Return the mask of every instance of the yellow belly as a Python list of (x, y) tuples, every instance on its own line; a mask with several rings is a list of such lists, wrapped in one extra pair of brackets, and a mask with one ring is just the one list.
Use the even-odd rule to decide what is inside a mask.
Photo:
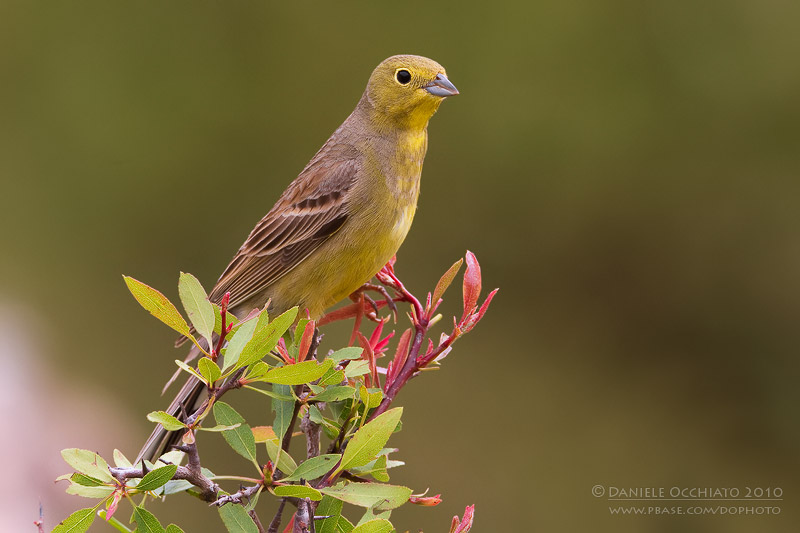
[(345, 298), (374, 276), (396, 253), (409, 231), (416, 209), (422, 164), (427, 144), (427, 133), (423, 131), (398, 139), (393, 156), (383, 154), (367, 142), (358, 147), (364, 156), (360, 177), (348, 198), (349, 218), (339, 231), (332, 236), (293, 270), (274, 283), (265, 294), (272, 298), (272, 307), (279, 312), (295, 305), (308, 309), (312, 319), (321, 316), (327, 308)]
[(272, 307), (277, 313), (298, 304), (302, 310), (307, 308), (312, 318), (318, 318), (328, 308), (351, 294), (376, 274), (396, 253), (406, 236), (412, 223), (416, 205), (395, 209), (390, 209), (391, 213), (354, 213), (344, 226), (305, 260), (270, 287), (268, 294), (272, 299)]

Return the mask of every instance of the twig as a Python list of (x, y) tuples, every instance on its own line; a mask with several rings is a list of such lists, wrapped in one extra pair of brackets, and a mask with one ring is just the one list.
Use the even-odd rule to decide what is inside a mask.
[[(288, 428), (282, 440), (281, 446), (284, 451), (288, 451), (290, 444), (296, 421), (301, 405), (300, 401), (296, 401), (294, 407)], [(317, 358), (317, 348), (322, 337), (316, 327), (308, 351), (308, 358)], [(296, 395), (300, 397), (304, 389), (305, 385), (297, 385), (294, 390)]]
[(415, 323), (415, 334), (413, 343), (403, 367), (396, 379), (389, 385), (380, 404), (370, 416), (370, 421), (387, 410), (400, 390), (407, 382), (420, 368), (417, 360), (428, 325), (422, 326)]
[(310, 504), (310, 499), (306, 498), (298, 501), (298, 508), (295, 514), (295, 518), (293, 526), (293, 533), (313, 533), (313, 511)]
[(214, 396), (215, 400), (217, 400), (223, 395), (229, 391), (235, 389), (241, 388), (243, 385), (240, 379), (246, 370), (246, 366), (238, 370), (232, 375), (230, 379), (226, 381), (223, 385), (216, 390)]
[(305, 499), (310, 520), (309, 521), (309, 533), (316, 533), (315, 524), (315, 513), (318, 503), (318, 502), (313, 501), (309, 498)]
[(286, 502), (286, 498), (282, 498), (278, 508), (275, 515), (270, 523), (267, 533), (277, 533), (281, 523), (282, 515)]
[[(172, 479), (188, 481), (200, 489), (200, 499), (209, 502), (214, 502), (217, 498), (220, 486), (203, 475), (197, 445), (193, 443), (183, 445), (177, 445), (173, 447), (187, 454), (188, 461), (186, 466), (179, 466)], [(113, 476), (124, 484), (127, 479), (142, 478), (147, 472), (143, 464), (142, 467), (121, 468), (113, 467), (109, 469)], [(232, 389), (241, 388), (240, 378), (246, 369), (242, 368), (235, 373), (227, 382), (213, 392), (213, 397), (215, 401)], [(187, 420), (187, 424), (192, 424), (207, 408), (209, 400), (207, 399)]]
[(259, 533), (267, 533), (262, 524), (254, 508), (248, 512), (248, 513), (255, 524), (257, 528)]
[[(192, 470), (188, 466), (178, 466), (175, 474), (172, 479), (189, 481), (193, 485), (197, 487), (201, 490), (200, 497), (203, 501), (213, 502), (217, 497), (219, 486), (200, 472)], [(141, 467), (109, 467), (110, 473), (119, 481), (124, 484), (129, 479), (143, 478), (146, 473)], [(196, 447), (193, 445), (181, 446), (178, 449), (187, 448)]]
[(331, 443), (327, 451), (328, 454), (336, 453), (342, 449), (344, 439), (347, 433), (348, 427), (350, 422), (352, 418), (352, 413), (343, 423), (336, 438)]
[(43, 510), (43, 506), (40, 500), (39, 505), (39, 519), (35, 521), (34, 520), (34, 525), (38, 527), (37, 528), (38, 533), (45, 533), (43, 523), (44, 523)]
[(225, 339), (233, 324), (232, 323), (230, 328), (226, 323), (226, 319), (227, 309), (230, 297), (230, 292), (226, 292), (221, 301), (220, 306), (220, 314), (221, 320), (220, 333), (216, 349), (213, 350), (212, 355), (212, 359), (216, 361), (224, 345)]
[[(213, 401), (217, 401), (225, 394), (231, 390), (241, 388), (244, 386), (240, 379), (245, 372), (247, 368), (240, 368), (220, 387), (211, 390), (211, 394), (213, 397)], [(198, 417), (205, 412), (212, 397), (209, 397), (196, 409), (192, 415), (184, 418), (187, 425), (194, 424)]]
[[(300, 406), (300, 402), (295, 402), (293, 411), (287, 431), (282, 440), (281, 447), (283, 451), (288, 451), (290, 444)], [(299, 385), (295, 387), (295, 392), (299, 397), (299, 393), (302, 391), (303, 385)]]
[(321, 430), (320, 425), (315, 423), (310, 420), (310, 411), (307, 410), (302, 419), (300, 425), (301, 429), (306, 436), (306, 454), (307, 458), (317, 457), (320, 453), (320, 438)]
[(260, 491), (263, 486), (263, 481), (255, 485), (241, 488), (236, 492), (228, 495), (224, 495), (210, 504), (219, 507), (230, 503), (243, 505), (248, 502), (253, 495)]

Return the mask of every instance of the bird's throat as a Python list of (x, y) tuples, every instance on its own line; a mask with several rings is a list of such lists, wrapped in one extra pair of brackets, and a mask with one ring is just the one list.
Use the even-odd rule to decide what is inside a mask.
[(390, 182), (389, 185), (398, 199), (403, 202), (410, 202), (416, 204), (416, 200), (419, 190), (419, 182), (427, 146), (427, 129), (415, 129), (400, 132), (397, 137), (393, 159), (392, 171), (386, 175)]

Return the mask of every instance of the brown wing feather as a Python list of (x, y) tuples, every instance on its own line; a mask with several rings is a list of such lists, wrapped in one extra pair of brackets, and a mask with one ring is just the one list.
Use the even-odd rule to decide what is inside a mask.
[[(231, 293), (230, 308), (235, 307), (266, 288), (299, 264), (340, 228), (347, 219), (347, 207), (348, 193), (359, 169), (358, 151), (346, 144), (335, 144), (335, 133), (284, 192), (271, 210), (254, 228), (221, 276), (209, 295), (209, 300), (218, 303), (227, 291)], [(176, 346), (183, 344), (187, 338), (181, 337), (176, 341)]]
[[(223, 274), (210, 294), (210, 301), (219, 301), (226, 292), (231, 292), (230, 306), (233, 307), (266, 288), (295, 267), (341, 227), (347, 217), (345, 194), (351, 185), (357, 170), (355, 160), (350, 159), (318, 167), (307, 168), (294, 185), (306, 185), (300, 196), (290, 188), (272, 210), (258, 223)], [(323, 189), (331, 186), (334, 181), (338, 190), (327, 192)]]

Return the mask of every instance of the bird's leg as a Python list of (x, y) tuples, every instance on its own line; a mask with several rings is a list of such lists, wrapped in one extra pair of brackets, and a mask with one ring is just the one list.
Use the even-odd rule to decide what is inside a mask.
[[(349, 295), (349, 299), (353, 301), (354, 303), (327, 313), (317, 321), (317, 326), (321, 326), (332, 322), (354, 318), (355, 322), (353, 337), (354, 338), (359, 327), (363, 316), (367, 316), (371, 320), (375, 322), (382, 322), (378, 315), (379, 309), (384, 306), (388, 306), (391, 310), (395, 321), (397, 316), (397, 308), (395, 304), (395, 299), (390, 296), (385, 286), (366, 283), (360, 287)], [(365, 291), (374, 291), (383, 295), (385, 299), (376, 301), (369, 297)], [(365, 308), (367, 304), (371, 307), (370, 313), (365, 313)], [(404, 301), (399, 296), (397, 301)]]
[(364, 293), (357, 291), (350, 295), (350, 299), (354, 301), (356, 306), (353, 329), (349, 340), (348, 345), (352, 345), (357, 337), (358, 333), (364, 313)]
[[(357, 337), (361, 323), (362, 317), (366, 317), (374, 322), (380, 323), (383, 320), (378, 315), (380, 307), (366, 292), (372, 290), (380, 293), (385, 297), (385, 301), (381, 301), (380, 304), (389, 305), (393, 312), (394, 318), (396, 322), (396, 307), (392, 298), (384, 286), (366, 283), (358, 289), (348, 296), (356, 305), (354, 327), (348, 344), (352, 345)], [(372, 308), (369, 312), (365, 312), (365, 303), (369, 303)]]
[[(354, 302), (360, 304), (361, 308), (361, 314), (365, 315), (371, 320), (378, 321), (377, 315), (379, 311), (379, 309), (375, 301), (365, 292), (362, 287), (348, 297)], [(371, 306), (373, 310), (369, 312), (365, 312), (365, 303), (367, 303)]]
[(350, 295), (351, 300), (356, 301), (359, 297), (363, 297), (374, 309), (374, 313), (368, 313), (367, 317), (376, 322), (381, 321), (377, 316), (379, 310), (379, 306), (367, 293), (367, 291), (373, 291), (382, 295), (385, 299), (385, 303), (391, 311), (395, 321), (397, 316), (398, 311), (393, 298), (388, 291), (383, 285), (369, 283), (365, 283)]

